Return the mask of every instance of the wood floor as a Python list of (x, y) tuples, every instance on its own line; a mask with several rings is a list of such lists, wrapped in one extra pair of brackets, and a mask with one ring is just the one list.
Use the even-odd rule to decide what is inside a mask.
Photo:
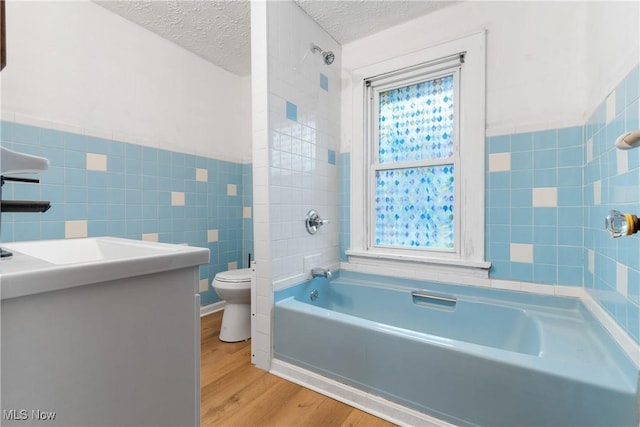
[(201, 318), (201, 426), (245, 427), (283, 426), (326, 427), (334, 426), (379, 427), (393, 426), (393, 424), (283, 379), (255, 367), (250, 362), (250, 341), (238, 343), (221, 343), (218, 338), (222, 315), (221, 311)]

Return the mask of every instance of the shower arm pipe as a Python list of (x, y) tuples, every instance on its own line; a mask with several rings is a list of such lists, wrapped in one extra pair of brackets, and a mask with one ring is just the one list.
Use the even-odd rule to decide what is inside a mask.
[(625, 150), (635, 148), (640, 146), (640, 129), (630, 132), (625, 133), (619, 136), (615, 142), (615, 146), (619, 149)]

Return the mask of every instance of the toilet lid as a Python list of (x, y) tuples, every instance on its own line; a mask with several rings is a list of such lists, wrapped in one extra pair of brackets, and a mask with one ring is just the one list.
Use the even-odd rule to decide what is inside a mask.
[(250, 268), (245, 268), (243, 269), (230, 270), (222, 272), (216, 274), (215, 279), (216, 280), (221, 282), (234, 283), (251, 281), (252, 273)]

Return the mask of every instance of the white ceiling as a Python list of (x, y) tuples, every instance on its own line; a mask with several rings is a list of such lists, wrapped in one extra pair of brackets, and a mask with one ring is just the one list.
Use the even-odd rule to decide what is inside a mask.
[[(230, 72), (242, 76), (250, 74), (250, 8), (248, 0), (144, 0), (130, 1), (94, 0), (98, 4), (123, 17), (173, 42)], [(410, 0), (340, 0), (293, 0), (335, 39), (342, 44), (355, 40), (454, 3), (454, 1)]]

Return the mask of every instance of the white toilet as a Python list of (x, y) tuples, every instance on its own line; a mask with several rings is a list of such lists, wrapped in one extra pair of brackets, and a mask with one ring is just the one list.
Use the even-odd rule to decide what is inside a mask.
[(252, 274), (250, 268), (245, 268), (221, 272), (216, 274), (212, 286), (220, 298), (226, 301), (219, 339), (225, 342), (235, 342), (247, 340), (251, 337), (251, 280)]

